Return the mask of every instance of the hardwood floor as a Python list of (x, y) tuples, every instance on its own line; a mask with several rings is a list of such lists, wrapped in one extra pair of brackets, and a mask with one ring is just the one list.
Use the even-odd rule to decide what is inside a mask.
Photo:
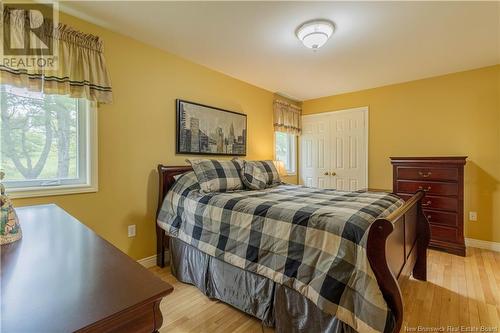
[[(467, 258), (436, 251), (429, 251), (428, 282), (423, 282), (411, 279), (401, 288), (405, 304), (405, 315), (402, 332), (414, 331), (418, 327), (444, 327), (445, 332), (457, 327), (460, 333), (460, 326), (493, 328), (488, 332), (500, 332), (500, 253), (472, 248), (467, 248)], [(259, 321), (221, 302), (208, 299), (194, 287), (178, 282), (171, 274), (169, 268), (152, 267), (150, 270), (175, 287), (174, 292), (164, 299), (161, 304), (164, 322), (160, 332), (253, 332), (272, 332), (275, 330), (263, 327)], [(454, 328), (447, 329), (448, 325)]]

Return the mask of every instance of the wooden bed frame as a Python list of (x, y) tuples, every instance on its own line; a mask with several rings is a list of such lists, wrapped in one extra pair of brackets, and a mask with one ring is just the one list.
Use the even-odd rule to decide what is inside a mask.
[[(422, 210), (421, 202), (425, 194), (422, 190), (412, 196), (405, 204), (385, 218), (376, 219), (370, 228), (367, 243), (367, 255), (371, 266), (384, 297), (395, 316), (396, 322), (394, 332), (399, 332), (403, 321), (403, 304), (400, 286), (410, 275), (417, 279), (426, 281), (427, 275), (427, 251), (430, 239), (430, 229), (429, 224)], [(160, 210), (165, 196), (175, 181), (174, 176), (193, 170), (190, 166), (170, 166), (158, 165), (159, 179), (159, 194), (157, 215)], [(157, 236), (157, 265), (161, 267), (165, 266), (165, 252), (168, 245), (166, 233), (155, 221)]]

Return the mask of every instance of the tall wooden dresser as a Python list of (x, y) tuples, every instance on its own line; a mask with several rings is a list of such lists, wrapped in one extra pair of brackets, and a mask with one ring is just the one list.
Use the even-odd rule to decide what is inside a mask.
[(463, 221), (464, 167), (467, 157), (463, 156), (455, 157), (391, 157), (391, 162), (393, 166), (393, 192), (406, 200), (414, 193), (419, 190), (425, 191), (426, 195), (422, 203), (423, 209), (431, 228), (431, 247), (455, 254), (465, 256), (465, 247), (463, 229)]

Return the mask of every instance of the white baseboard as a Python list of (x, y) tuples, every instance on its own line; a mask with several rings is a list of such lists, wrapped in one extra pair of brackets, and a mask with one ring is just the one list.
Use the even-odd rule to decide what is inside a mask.
[(471, 247), (483, 249), (492, 250), (490, 251), (500, 252), (500, 243), (498, 242), (494, 242), (468, 238), (465, 239), (466, 246)]
[[(137, 260), (137, 262), (146, 268), (150, 268), (154, 266), (156, 266), (156, 255), (154, 255), (149, 257), (148, 257)], [(165, 254), (165, 265), (166, 263), (167, 265), (169, 256), (168, 255), (168, 251), (166, 251)]]

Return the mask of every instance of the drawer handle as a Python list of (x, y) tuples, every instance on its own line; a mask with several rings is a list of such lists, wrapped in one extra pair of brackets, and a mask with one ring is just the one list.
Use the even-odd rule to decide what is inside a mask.
[(427, 218), (429, 221), (430, 219), (431, 221), (432, 215), (428, 215)]
[(424, 190), (422, 191), (427, 192), (431, 190), (432, 188), (431, 186), (427, 186), (427, 188), (425, 189), (421, 186), (418, 187), (419, 190)]
[(432, 172), (423, 173), (422, 171), (419, 171), (419, 175), (424, 178), (426, 178), (432, 175)]
[(425, 203), (420, 204), (424, 207), (430, 206), (432, 203), (431, 201), (428, 201)]

